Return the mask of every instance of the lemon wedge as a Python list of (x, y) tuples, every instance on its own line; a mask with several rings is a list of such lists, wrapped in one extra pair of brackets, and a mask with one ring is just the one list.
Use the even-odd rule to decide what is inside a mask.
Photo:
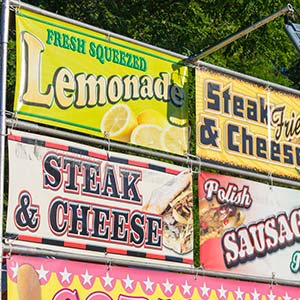
[(161, 134), (161, 141), (162, 149), (165, 151), (176, 154), (183, 155), (187, 152), (188, 140), (188, 128), (186, 127), (179, 127), (170, 125), (166, 127), (165, 127), (162, 133)]
[(131, 133), (137, 125), (137, 120), (134, 114), (130, 108), (124, 104), (115, 104), (105, 113), (102, 119), (100, 126), (101, 132), (111, 138), (115, 140), (126, 142), (130, 140)]
[(161, 148), (161, 138), (162, 128), (159, 126), (152, 124), (141, 124), (136, 127), (132, 132), (131, 137), (130, 139), (131, 143), (142, 146), (156, 149), (160, 150)]

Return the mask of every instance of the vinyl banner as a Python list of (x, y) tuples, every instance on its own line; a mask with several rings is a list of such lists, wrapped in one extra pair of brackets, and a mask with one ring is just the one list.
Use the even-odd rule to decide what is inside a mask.
[(197, 69), (196, 74), (196, 101), (197, 155), (206, 161), (212, 161), (234, 167), (246, 169), (257, 172), (270, 173), (275, 175), (293, 179), (300, 179), (300, 105), (299, 96), (268, 88), (256, 83), (254, 77), (252, 82), (231, 75), (210, 70)]
[(193, 262), (193, 216), (192, 177), (189, 170), (181, 167), (142, 158), (110, 152), (58, 139), (16, 131), (9, 133), (9, 197), (7, 223), (7, 236), (19, 243), (27, 242), (30, 246), (48, 249), (55, 249), (71, 252), (77, 250), (83, 255), (101, 255), (112, 254), (133, 256), (142, 259), (152, 259), (189, 264)]
[(286, 280), (299, 280), (300, 264), (300, 191), (279, 187), (238, 178), (202, 172), (199, 176), (199, 190), (200, 252), (200, 263), (204, 269), (209, 270), (257, 276), (267, 278), (276, 278)]
[(18, 114), (18, 118), (93, 135), (182, 155), (186, 153), (188, 144), (187, 123), (187, 88), (188, 68), (183, 65), (175, 54), (95, 28), (75, 25), (73, 20), (63, 21), (21, 9), (16, 13), (17, 75), (14, 111)]
[(181, 300), (185, 299), (194, 300), (204, 299), (208, 300), (254, 300), (265, 299), (269, 300), (280, 299), (287, 300), (299, 298), (299, 288), (270, 284), (258, 283), (186, 274), (173, 273), (169, 272), (112, 266), (110, 267), (104, 264), (85, 263), (62, 260), (20, 256), (13, 256), (8, 261), (8, 300), (24, 299), (47, 300), (172, 300)]

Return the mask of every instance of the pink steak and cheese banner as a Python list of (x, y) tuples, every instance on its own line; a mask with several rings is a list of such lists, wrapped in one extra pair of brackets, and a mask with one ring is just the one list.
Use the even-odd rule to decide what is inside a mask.
[(188, 169), (173, 165), (103, 150), (63, 140), (12, 130), (8, 137), (9, 143), (9, 202), (7, 222), (7, 237), (13, 239), (13, 243), (27, 243), (31, 246), (72, 252), (78, 250), (80, 254), (133, 256), (137, 259), (155, 259), (177, 263), (193, 263), (193, 253), (192, 176)]
[(299, 280), (300, 264), (300, 191), (296, 190), (273, 186), (269, 184), (260, 183), (248, 180), (221, 175), (202, 172), (199, 176), (199, 211), (200, 233), (200, 263), (204, 269), (225, 272), (271, 278), (273, 277), (285, 280)]
[(169, 272), (112, 266), (108, 267), (107, 265), (67, 261), (63, 260), (18, 256), (12, 256), (7, 265), (8, 279), (8, 300), (24, 299), (47, 300), (151, 300), (181, 300), (185, 299), (194, 300), (257, 300), (261, 299), (272, 300), (290, 300), (299, 298), (299, 288), (225, 279), (174, 273)]

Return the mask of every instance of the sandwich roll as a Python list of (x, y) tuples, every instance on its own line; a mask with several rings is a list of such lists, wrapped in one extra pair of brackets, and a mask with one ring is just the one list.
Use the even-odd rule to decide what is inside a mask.
[(191, 172), (188, 170), (182, 172), (176, 176), (166, 183), (155, 190), (153, 190), (149, 200), (145, 204), (143, 209), (146, 211), (157, 214), (162, 214), (166, 209), (178, 195), (184, 191), (191, 183), (192, 179)]
[(39, 280), (38, 275), (34, 268), (30, 265), (28, 264), (24, 264), (19, 268), (17, 278), (17, 287), (19, 299), (17, 300), (41, 300), (41, 289)]

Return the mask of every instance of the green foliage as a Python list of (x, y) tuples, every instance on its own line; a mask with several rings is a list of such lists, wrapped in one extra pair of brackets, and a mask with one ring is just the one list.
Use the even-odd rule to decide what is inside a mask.
[[(188, 56), (197, 53), (214, 45), (231, 35), (278, 11), (287, 5), (287, 2), (280, 0), (253, 0), (245, 1), (241, 0), (233, 2), (228, 0), (192, 0), (174, 1), (134, 0), (130, 1), (120, 0), (85, 1), (39, 0), (31, 0), (27, 2), (43, 9), (123, 35), (178, 53)], [(297, 85), (297, 78), (293, 78), (294, 71), (289, 73), (288, 68), (297, 66), (298, 54), (284, 31), (284, 17), (280, 17), (210, 55), (204, 58), (203, 60), (216, 65), (266, 80), (292, 87)], [(290, 1), (291, 5), (296, 5), (298, 1)]]
[(291, 88), (300, 89), (300, 71), (299, 73), (300, 67), (300, 58), (296, 59), (288, 70), (283, 70), (285, 71), (288, 78), (290, 78), (293, 83)]
[(8, 56), (9, 58), (7, 64), (7, 110), (12, 111), (14, 94), (15, 81), (16, 73), (16, 62), (15, 64), (16, 58), (16, 45), (15, 40), (11, 39), (10, 39), (8, 43)]

